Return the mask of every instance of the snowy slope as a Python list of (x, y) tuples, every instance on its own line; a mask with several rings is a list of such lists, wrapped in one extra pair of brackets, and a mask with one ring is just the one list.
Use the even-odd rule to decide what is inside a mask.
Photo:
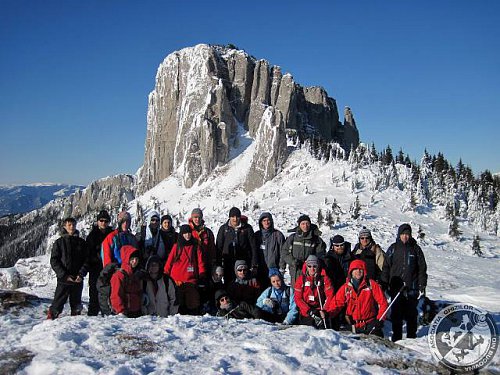
[[(401, 346), (372, 339), (358, 340), (330, 331), (319, 331), (306, 327), (295, 327), (284, 330), (260, 321), (226, 321), (221, 318), (176, 316), (165, 319), (148, 317), (130, 320), (119, 317), (67, 317), (67, 308), (62, 318), (55, 321), (44, 321), (44, 314), (55, 289), (55, 278), (48, 264), (48, 256), (18, 262), (16, 269), (30, 280), (30, 285), (22, 289), (45, 299), (19, 314), (0, 314), (0, 364), (12, 353), (25, 349), (34, 355), (28, 367), (20, 373), (31, 374), (77, 373), (125, 374), (202, 372), (207, 373), (297, 373), (302, 374), (345, 373), (428, 373), (434, 369), (426, 338), (427, 327), (419, 327), (418, 339), (400, 341)], [(416, 234), (419, 225), (426, 235), (420, 243), (427, 259), (429, 276), (428, 294), (432, 299), (450, 302), (469, 302), (489, 310), (500, 324), (500, 284), (497, 279), (500, 266), (500, 243), (498, 238), (481, 233), (481, 247), (485, 255), (482, 259), (472, 255), (471, 246), (474, 231), (463, 221), (461, 241), (454, 241), (447, 235), (448, 225), (441, 209), (414, 211), (403, 210), (408, 199), (407, 192), (392, 188), (375, 193), (372, 167), (354, 169), (345, 161), (324, 162), (313, 159), (306, 150), (293, 151), (280, 175), (247, 196), (241, 188), (255, 148), (246, 135), (242, 133), (241, 149), (227, 166), (218, 169), (210, 179), (189, 189), (183, 189), (178, 175), (168, 178), (129, 205), (133, 215), (138, 204), (147, 210), (159, 205), (162, 213), (170, 212), (184, 224), (193, 208), (203, 207), (206, 223), (216, 232), (226, 219), (231, 206), (249, 207), (242, 210), (254, 227), (262, 211), (273, 212), (276, 227), (285, 232), (296, 225), (296, 220), (301, 213), (309, 214), (315, 223), (319, 208), (325, 214), (335, 200), (339, 207), (335, 226), (321, 226), (325, 242), (334, 234), (341, 234), (354, 244), (361, 226), (371, 228), (374, 239), (385, 249), (394, 241), (397, 228), (403, 221), (411, 223)], [(358, 195), (362, 208), (360, 218), (353, 220), (348, 210)], [(500, 369), (498, 352), (492, 368)]]

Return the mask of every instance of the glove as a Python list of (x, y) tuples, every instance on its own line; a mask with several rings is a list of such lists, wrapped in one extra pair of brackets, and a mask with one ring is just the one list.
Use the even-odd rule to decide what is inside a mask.
[(274, 302), (273, 300), (269, 298), (266, 298), (263, 300), (263, 304), (272, 309), (274, 308)]
[(324, 324), (322, 319), (320, 315), (318, 310), (310, 310), (309, 313), (308, 313), (311, 318), (313, 318), (315, 326), (319, 328), (320, 327)]

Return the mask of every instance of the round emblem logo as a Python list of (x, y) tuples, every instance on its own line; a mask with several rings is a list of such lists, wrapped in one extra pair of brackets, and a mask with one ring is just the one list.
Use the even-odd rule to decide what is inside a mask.
[(470, 372), (483, 368), (494, 358), (498, 345), (498, 333), (496, 325), (490, 314), (474, 305), (459, 303), (446, 307), (436, 315), (429, 327), (428, 342), (433, 357), (446, 367), (458, 372)]

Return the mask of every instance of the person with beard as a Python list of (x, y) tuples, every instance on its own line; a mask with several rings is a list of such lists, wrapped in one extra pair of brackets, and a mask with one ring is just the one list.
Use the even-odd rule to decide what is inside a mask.
[(298, 226), (292, 230), (293, 233), (287, 238), (281, 249), (281, 257), (289, 266), (289, 270), (291, 278), (291, 285), (295, 285), (295, 282), (300, 274), (304, 263), (309, 255), (315, 255), (322, 261), (326, 253), (326, 245), (321, 238), (321, 232), (315, 224), (311, 224), (309, 216), (305, 215), (301, 215), (297, 221)]
[(364, 261), (366, 265), (367, 276), (372, 280), (380, 282), (380, 278), (384, 264), (385, 254), (381, 248), (373, 239), (370, 230), (365, 227), (364, 226), (358, 234), (359, 241), (352, 252), (352, 256), (356, 259), (359, 259)]
[(218, 232), (216, 243), (216, 264), (223, 267), (225, 274), (227, 284), (234, 280), (235, 276), (233, 271), (236, 260), (245, 260), (248, 265), (251, 265), (251, 272), (254, 277), (258, 271), (258, 259), (254, 236), (254, 232), (252, 226), (248, 224), (248, 220), (246, 216), (242, 216), (240, 210), (236, 207), (232, 207), (229, 212), (229, 220), (221, 226)]
[(324, 308), (326, 303), (334, 298), (334, 291), (331, 282), (324, 269), (321, 267), (319, 259), (314, 255), (309, 255), (302, 267), (302, 271), (294, 285), (294, 298), (299, 311), (299, 324), (312, 326), (319, 329), (329, 328), (328, 317)]
[(324, 259), (326, 272), (333, 283), (334, 289), (336, 291), (344, 284), (348, 274), (349, 265), (353, 259), (350, 250), (351, 244), (345, 241), (343, 236), (339, 235), (335, 235), (330, 240), (330, 248), (326, 254)]
[(381, 279), (384, 287), (388, 287), (389, 294), (393, 300), (400, 290), (401, 292), (391, 309), (392, 333), (392, 342), (397, 341), (402, 339), (402, 332), (403, 320), (406, 320), (407, 333), (406, 338), (416, 338), (418, 313), (417, 309), (418, 301), (421, 297), (425, 296), (425, 291), (427, 284), (427, 264), (422, 250), (412, 236), (412, 229), (410, 225), (405, 223), (399, 227), (396, 242), (391, 245), (386, 253)]
[(245, 260), (236, 260), (234, 270), (236, 278), (228, 285), (227, 291), (234, 301), (241, 302), (243, 301), (253, 305), (256, 301), (260, 293), (261, 289), (259, 284), (257, 280), (249, 274), (248, 267)]
[(129, 245), (137, 249), (138, 247), (136, 238), (132, 233), (130, 229), (131, 227), (131, 216), (127, 211), (123, 211), (118, 214), (117, 221), (118, 223), (117, 228), (107, 235), (102, 243), (101, 252), (103, 264), (103, 268), (112, 263), (116, 263), (121, 264), (122, 262), (120, 248), (125, 245)]
[(166, 255), (164, 259), (162, 259), (162, 264), (166, 264), (165, 263), (173, 247), (177, 242), (178, 238), (178, 234), (172, 225), (173, 221), (171, 216), (167, 214), (162, 216), (160, 221), (161, 225), (160, 230), (160, 235), (166, 250)]
[(167, 275), (162, 272), (162, 261), (157, 255), (153, 255), (148, 260), (146, 266), (146, 270), (148, 274), (147, 278), (143, 282), (143, 287), (145, 303), (143, 303), (142, 309), (143, 315), (151, 315), (165, 317), (178, 313), (177, 289), (174, 281)]
[(164, 272), (172, 278), (178, 286), (179, 308), (179, 313), (195, 315), (199, 314), (201, 302), (198, 287), (200, 280), (206, 279), (206, 267), (202, 252), (197, 242), (193, 239), (190, 226), (185, 224), (180, 227), (178, 241), (171, 251), (164, 268)]
[(155, 211), (151, 211), (148, 215), (147, 218), (149, 225), (141, 226), (140, 232), (136, 233), (136, 238), (138, 243), (139, 249), (142, 253), (144, 262), (146, 262), (149, 257), (156, 254), (162, 260), (166, 261), (167, 257), (167, 250), (162, 237), (160, 234), (160, 217), (159, 213)]
[(364, 261), (358, 259), (351, 262), (345, 284), (337, 291), (334, 299), (329, 300), (324, 309), (333, 316), (345, 311), (346, 319), (353, 328), (354, 333), (374, 334), (380, 337), (384, 337), (382, 332), (384, 316), (388, 307), (388, 304), (381, 286), (374, 280), (368, 279), (366, 265)]
[(271, 286), (269, 276), (271, 270), (275, 273), (285, 269), (286, 263), (281, 258), (281, 246), (285, 241), (285, 237), (279, 230), (275, 229), (272, 215), (268, 212), (264, 212), (260, 215), (259, 222), (259, 230), (255, 234), (255, 240), (258, 253), (258, 272), (257, 279), (262, 287)]
[(192, 233), (192, 237), (197, 241), (200, 248), (205, 259), (205, 263), (207, 267), (207, 273), (211, 273), (216, 263), (216, 255), (215, 238), (213, 232), (209, 228), (205, 226), (205, 223), (203, 219), (203, 212), (200, 208), (196, 208), (192, 210), (190, 219), (188, 221), (191, 228)]
[(81, 314), (82, 305), (81, 299), (83, 288), (83, 279), (87, 273), (88, 267), (88, 251), (85, 241), (79, 236), (79, 232), (76, 229), (76, 219), (69, 217), (63, 220), (63, 227), (61, 237), (56, 240), (52, 248), (50, 262), (52, 268), (56, 274), (57, 280), (57, 284), (52, 304), (48, 310), (47, 319), (56, 319), (63, 310), (65, 304), (69, 297), (71, 312), (72, 316)]
[(270, 322), (274, 322), (274, 319), (271, 314), (258, 308), (254, 305), (249, 304), (245, 302), (235, 303), (225, 290), (218, 290), (215, 294), (215, 302), (217, 309), (216, 317), (220, 317), (238, 319), (262, 319)]
[(97, 220), (95, 225), (93, 225), (92, 229), (86, 239), (86, 243), (89, 254), (89, 277), (88, 281), (89, 287), (89, 295), (88, 316), (97, 316), (100, 311), (98, 296), (98, 291), (96, 285), (99, 275), (102, 270), (101, 247), (102, 243), (108, 234), (112, 232), (112, 228), (109, 225), (111, 219), (109, 213), (105, 210), (101, 210), (97, 216)]

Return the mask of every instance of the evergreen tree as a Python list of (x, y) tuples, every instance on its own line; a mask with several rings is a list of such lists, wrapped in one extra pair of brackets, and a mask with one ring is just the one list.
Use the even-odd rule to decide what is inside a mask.
[(357, 194), (355, 200), (351, 206), (350, 210), (351, 218), (356, 219), (358, 219), (360, 216), (361, 206), (359, 201), (359, 197)]
[(450, 222), (448, 232), (449, 236), (453, 238), (454, 239), (458, 239), (462, 233), (459, 229), (458, 221), (456, 217), (453, 217), (452, 221)]
[(331, 210), (327, 209), (325, 217), (325, 221), (327, 226), (331, 227), (335, 224), (334, 221), (333, 217), (332, 212)]
[(324, 221), (324, 219), (323, 214), (321, 209), (318, 210), (317, 218), (317, 222), (318, 226), (319, 226), (323, 225)]

